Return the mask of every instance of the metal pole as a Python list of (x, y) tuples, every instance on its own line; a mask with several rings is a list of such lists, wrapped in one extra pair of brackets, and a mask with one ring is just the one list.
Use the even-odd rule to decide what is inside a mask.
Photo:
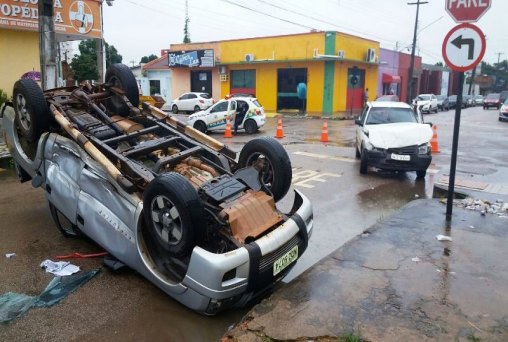
[(408, 3), (408, 5), (415, 5), (417, 6), (415, 22), (413, 39), (411, 56), (410, 63), (409, 73), (408, 77), (407, 96), (408, 96), (407, 103), (411, 104), (413, 97), (413, 82), (414, 64), (416, 44), (417, 34), (418, 21), (419, 13), (419, 7), (421, 4), (425, 4), (429, 2), (427, 1), (423, 2), (419, 0), (416, 1), (418, 2), (414, 3)]
[(38, 4), (38, 8), (39, 18), (38, 22), (39, 34), (39, 48), (41, 73), (42, 89), (45, 90), (55, 88), (57, 87), (56, 46), (57, 46), (53, 17), (53, 0), (41, 0)]
[(446, 213), (446, 221), (451, 221), (454, 195), (455, 176), (456, 170), (457, 153), (459, 136), (460, 119), (463, 94), (464, 72), (460, 72), (459, 77), (459, 91), (457, 97), (455, 116), (453, 137), (452, 150), (450, 169), (449, 180), (448, 195)]

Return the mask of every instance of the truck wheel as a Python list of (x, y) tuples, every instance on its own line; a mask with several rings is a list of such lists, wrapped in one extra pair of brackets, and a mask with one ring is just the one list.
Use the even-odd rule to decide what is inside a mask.
[[(127, 98), (134, 107), (139, 107), (139, 92), (137, 82), (129, 67), (121, 63), (111, 64), (107, 71), (105, 78), (106, 82), (112, 86), (120, 89), (124, 91)], [(120, 97), (113, 94), (106, 102), (107, 108), (117, 114), (123, 116), (129, 115), (130, 109)]]
[(250, 140), (241, 150), (238, 163), (241, 168), (251, 166), (257, 166), (260, 171), (261, 182), (271, 191), (276, 202), (285, 196), (290, 187), (292, 178), (292, 171), (290, 159), (284, 147), (277, 141), (270, 137), (261, 137)]
[(202, 241), (206, 224), (206, 217), (203, 205), (196, 190), (192, 186), (185, 177), (177, 173), (171, 172), (162, 174), (155, 178), (148, 186), (144, 193), (144, 215), (147, 226), (147, 233), (157, 245), (170, 254), (175, 257), (182, 257), (190, 255), (194, 247)]
[(426, 174), (426, 169), (422, 170), (418, 170), (416, 171), (417, 179), (421, 179), (425, 178)]
[(250, 134), (255, 134), (258, 129), (256, 122), (252, 119), (248, 119), (244, 124), (244, 128), (247, 133)]
[(42, 90), (34, 80), (30, 79), (20, 79), (14, 84), (13, 93), (14, 107), (16, 115), (15, 120), (21, 136), (22, 136), (29, 142), (35, 142), (38, 140), (42, 133), (49, 130), (50, 117), (47, 103)]
[(48, 201), (50, 211), (53, 219), (58, 229), (64, 237), (69, 238), (79, 238), (83, 237), (83, 235), (79, 228), (63, 215), (52, 203)]
[(367, 153), (363, 148), (362, 150), (360, 164), (360, 174), (367, 174), (368, 168), (368, 160)]

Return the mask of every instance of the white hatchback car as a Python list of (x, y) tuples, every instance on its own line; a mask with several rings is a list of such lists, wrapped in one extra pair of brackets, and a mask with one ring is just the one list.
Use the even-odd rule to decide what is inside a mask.
[(206, 110), (193, 114), (189, 116), (188, 124), (198, 130), (204, 133), (208, 131), (220, 130), (224, 130), (226, 127), (227, 116), (230, 118), (232, 127), (239, 108), (247, 106), (247, 110), (242, 121), (238, 126), (238, 129), (244, 129), (247, 133), (252, 134), (265, 124), (266, 120), (264, 109), (255, 97), (234, 97), (232, 98), (224, 99), (218, 102), (214, 105)]
[(185, 93), (176, 99), (173, 100), (171, 104), (165, 104), (162, 109), (163, 110), (167, 111), (171, 110), (175, 115), (179, 112), (197, 112), (208, 108), (213, 105), (214, 101), (209, 93), (189, 92), (190, 93)]
[(422, 94), (417, 96), (417, 98), (412, 102), (416, 104), (422, 113), (425, 112), (429, 113), (433, 112), (437, 113), (438, 111), (438, 100), (435, 94)]
[(360, 174), (366, 174), (369, 166), (373, 166), (381, 169), (399, 171), (416, 171), (417, 178), (424, 178), (432, 159), (430, 141), (433, 135), (432, 129), (429, 124), (424, 124), (422, 115), (418, 112), (414, 112), (409, 105), (401, 102), (368, 102), (365, 107), (359, 119), (356, 120), (356, 157), (361, 159), (360, 166)]

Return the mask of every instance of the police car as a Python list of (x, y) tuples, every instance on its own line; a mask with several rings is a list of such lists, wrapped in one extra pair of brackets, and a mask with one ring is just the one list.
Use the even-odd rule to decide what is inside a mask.
[(189, 116), (188, 124), (198, 130), (204, 133), (209, 131), (222, 130), (226, 129), (227, 118), (229, 117), (232, 128), (234, 124), (235, 116), (239, 113), (241, 108), (247, 106), (247, 110), (242, 122), (238, 125), (238, 129), (244, 129), (248, 134), (252, 134), (265, 124), (266, 120), (264, 109), (256, 98), (252, 97), (232, 97), (228, 96), (224, 99), (219, 101), (208, 109), (195, 113)]

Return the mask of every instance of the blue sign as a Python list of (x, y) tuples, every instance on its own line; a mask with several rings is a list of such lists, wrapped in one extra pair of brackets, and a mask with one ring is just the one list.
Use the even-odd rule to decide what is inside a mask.
[(214, 50), (201, 50), (183, 51), (169, 52), (168, 56), (169, 58), (169, 67), (187, 67), (191, 68), (195, 67), (202, 68), (210, 68), (215, 66), (214, 61)]

